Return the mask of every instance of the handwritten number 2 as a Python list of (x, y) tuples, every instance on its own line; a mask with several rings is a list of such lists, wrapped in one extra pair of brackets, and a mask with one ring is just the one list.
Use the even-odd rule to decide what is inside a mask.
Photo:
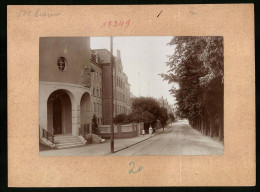
[(130, 162), (129, 165), (133, 167), (129, 170), (129, 174), (133, 173), (134, 174), (142, 171), (143, 167), (144, 166), (140, 166), (135, 172), (134, 170), (135, 166), (135, 162)]

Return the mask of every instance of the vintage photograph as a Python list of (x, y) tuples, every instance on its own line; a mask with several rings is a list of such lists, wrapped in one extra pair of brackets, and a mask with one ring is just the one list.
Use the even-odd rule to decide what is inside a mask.
[(179, 155), (224, 155), (224, 41), (222, 36), (133, 36), (87, 37), (40, 37), (39, 42), (39, 156), (156, 156)]

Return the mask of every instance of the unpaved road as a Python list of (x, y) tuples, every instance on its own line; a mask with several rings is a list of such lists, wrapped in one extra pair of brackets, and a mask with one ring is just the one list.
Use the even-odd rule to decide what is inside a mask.
[(140, 156), (159, 155), (223, 155), (224, 151), (224, 146), (222, 143), (207, 136), (202, 135), (200, 132), (190, 127), (187, 121), (178, 121), (172, 125), (168, 126), (167, 130), (164, 132), (143, 142), (140, 143), (126, 149), (118, 152), (112, 155), (119, 156), (117, 155), (127, 156), (131, 156), (136, 155)]

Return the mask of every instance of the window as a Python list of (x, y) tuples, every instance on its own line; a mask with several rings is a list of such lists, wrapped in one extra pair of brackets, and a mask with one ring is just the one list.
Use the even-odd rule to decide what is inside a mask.
[(60, 70), (61, 71), (65, 71), (67, 67), (67, 65), (66, 67), (67, 63), (66, 58), (62, 57), (59, 57), (57, 63), (58, 67)]

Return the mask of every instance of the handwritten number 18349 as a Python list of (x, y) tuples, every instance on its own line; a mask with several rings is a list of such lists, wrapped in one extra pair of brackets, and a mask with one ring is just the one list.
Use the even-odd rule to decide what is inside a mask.
[(117, 27), (123, 27), (127, 28), (130, 24), (130, 19), (129, 19), (125, 21), (123, 21), (119, 20), (121, 21), (116, 20), (112, 21), (113, 20), (106, 21), (102, 24), (100, 28), (104, 28)]
[(135, 169), (135, 162), (132, 162), (132, 160), (129, 164), (131, 167), (129, 171), (129, 174), (133, 173), (134, 174), (135, 174), (142, 171), (143, 167), (144, 166), (139, 166), (138, 170), (136, 167)]

